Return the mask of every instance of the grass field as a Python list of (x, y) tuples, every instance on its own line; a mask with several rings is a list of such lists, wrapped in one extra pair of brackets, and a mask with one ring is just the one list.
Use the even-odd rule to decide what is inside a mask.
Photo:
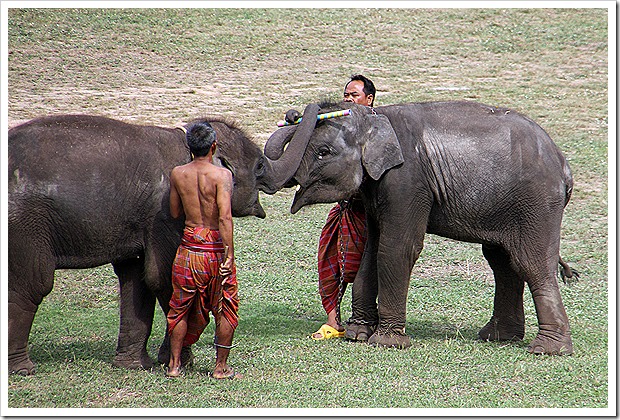
[[(230, 363), (246, 376), (240, 381), (214, 382), (204, 374), (213, 368), (212, 324), (195, 347), (195, 368), (179, 381), (166, 380), (160, 367), (151, 372), (122, 370), (111, 367), (119, 326), (117, 283), (110, 265), (87, 270), (58, 270), (54, 289), (39, 309), (30, 338), (30, 353), (39, 370), (34, 377), (8, 377), (6, 395), (8, 408), (141, 408), (131, 414), (215, 414), (218, 408), (386, 408), (375, 411), (312, 411), (308, 414), (370, 413), (388, 415), (404, 412), (387, 408), (437, 409), (486, 408), (511, 409), (492, 413), (517, 414), (523, 409), (552, 409), (541, 414), (565, 414), (561, 409), (615, 409), (615, 375), (609, 371), (610, 307), (615, 315), (615, 298), (608, 285), (608, 17), (606, 8), (334, 9), (82, 9), (8, 9), (8, 120), (10, 126), (40, 115), (68, 113), (102, 114), (126, 121), (169, 126), (208, 113), (234, 118), (262, 145), (287, 109), (325, 98), (339, 98), (344, 83), (351, 74), (364, 73), (378, 86), (377, 105), (417, 101), (466, 99), (512, 108), (530, 116), (549, 132), (571, 162), (576, 186), (564, 217), (561, 255), (582, 274), (580, 283), (560, 287), (571, 325), (576, 354), (569, 357), (534, 357), (524, 350), (538, 329), (530, 292), (525, 291), (526, 333), (524, 343), (488, 343), (475, 340), (477, 331), (490, 319), (494, 292), (493, 277), (478, 247), (429, 235), (412, 275), (407, 308), (407, 330), (414, 344), (407, 350), (380, 349), (344, 341), (314, 342), (307, 337), (325, 321), (316, 286), (316, 250), (319, 233), (331, 205), (316, 205), (291, 216), (292, 191), (284, 190), (273, 196), (260, 195), (268, 217), (235, 219), (236, 251), (240, 285), (240, 319)], [(158, 309), (148, 351), (154, 359), (164, 333), (165, 318)], [(350, 314), (350, 292), (343, 301), (343, 318)], [(149, 411), (145, 408), (188, 408), (196, 411)]]

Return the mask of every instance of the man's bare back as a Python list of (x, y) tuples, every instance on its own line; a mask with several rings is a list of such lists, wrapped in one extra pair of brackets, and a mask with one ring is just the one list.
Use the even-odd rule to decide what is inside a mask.
[(225, 219), (227, 213), (230, 213), (232, 189), (232, 175), (228, 170), (213, 165), (207, 157), (201, 157), (187, 164), (174, 168), (171, 174), (171, 215), (175, 218), (185, 214), (185, 225), (192, 227), (201, 226), (216, 229), (220, 229), (220, 212)]
[(185, 225), (191, 227), (201, 226), (206, 228), (219, 230), (223, 244), (227, 250), (224, 263), (220, 267), (220, 274), (224, 276), (231, 274), (234, 261), (232, 206), (231, 202), (233, 189), (232, 173), (226, 169), (215, 166), (212, 162), (213, 149), (205, 156), (197, 157), (190, 163), (173, 168), (170, 178), (170, 208), (171, 216), (175, 219), (185, 214)]

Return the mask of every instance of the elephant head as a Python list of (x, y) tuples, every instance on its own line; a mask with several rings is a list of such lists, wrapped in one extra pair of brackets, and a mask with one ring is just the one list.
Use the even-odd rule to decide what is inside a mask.
[[(368, 107), (347, 103), (345, 104), (324, 106), (320, 112), (330, 112), (340, 109), (351, 108), (351, 115), (337, 118), (319, 121), (312, 132), (303, 156), (297, 168), (288, 184), (299, 184), (290, 212), (295, 213), (304, 206), (317, 203), (328, 203), (350, 198), (358, 189), (366, 175), (377, 181), (388, 170), (404, 162), (397, 137), (387, 117), (383, 115), (377, 115)], [(283, 150), (282, 138), (274, 135), (265, 146), (265, 153), (275, 157)], [(298, 147), (294, 136), (285, 152), (294, 147)]]
[[(212, 117), (207, 120), (216, 132), (216, 138), (221, 140), (217, 142), (217, 147), (213, 157), (213, 163), (228, 169), (233, 175), (234, 188), (232, 198), (232, 209), (234, 217), (254, 216), (265, 219), (266, 215), (259, 201), (256, 175), (263, 161), (263, 154), (260, 149), (243, 131), (230, 121), (219, 120)], [(196, 120), (191, 123), (201, 121), (202, 120)]]

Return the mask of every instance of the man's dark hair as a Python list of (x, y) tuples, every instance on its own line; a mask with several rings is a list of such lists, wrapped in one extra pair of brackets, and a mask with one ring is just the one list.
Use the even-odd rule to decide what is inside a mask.
[(206, 156), (209, 152), (210, 149), (216, 138), (216, 134), (215, 131), (209, 123), (205, 122), (200, 122), (193, 124), (187, 128), (186, 140), (189, 147), (190, 151), (194, 156), (199, 157)]
[(345, 90), (348, 84), (353, 81), (362, 81), (364, 85), (364, 89), (363, 90), (366, 95), (370, 95), (371, 93), (373, 96), (373, 100), (371, 104), (371, 107), (374, 103), (374, 99), (376, 96), (376, 89), (373, 82), (368, 78), (360, 74), (356, 75), (352, 75), (349, 80), (345, 86)]

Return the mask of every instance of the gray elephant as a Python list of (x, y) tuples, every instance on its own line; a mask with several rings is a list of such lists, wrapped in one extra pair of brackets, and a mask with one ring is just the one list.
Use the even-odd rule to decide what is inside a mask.
[[(566, 159), (545, 131), (530, 119), (513, 111), (472, 102), (417, 103), (386, 106), (373, 109), (348, 103), (322, 105), (321, 113), (352, 107), (351, 116), (318, 121), (295, 176), (286, 185), (298, 184), (291, 210), (292, 214), (308, 204), (341, 201), (360, 191), (368, 217), (368, 240), (360, 269), (353, 285), (352, 317), (347, 323), (345, 338), (382, 346), (405, 348), (411, 345), (405, 330), (406, 304), (411, 271), (422, 250), (425, 233), (481, 244), (483, 253), (494, 273), (496, 289), (492, 318), (479, 332), (479, 338), (486, 340), (522, 340), (525, 332), (523, 301), (524, 284), (529, 286), (537, 312), (539, 331), (527, 350), (537, 354), (571, 354), (573, 350), (568, 318), (563, 305), (556, 276), (559, 262), (563, 279), (577, 277), (559, 256), (561, 223), (564, 209), (570, 198), (573, 186), (572, 174)], [(283, 136), (276, 136), (264, 146), (266, 154), (273, 157), (281, 153)], [(287, 150), (296, 146), (292, 140)]]
[[(39, 118), (10, 129), (8, 143), (8, 237), (9, 241), (8, 260), (8, 366), (11, 373), (34, 374), (34, 365), (28, 354), (28, 337), (38, 306), (53, 287), (55, 268), (88, 268), (111, 263), (120, 283), (120, 327), (114, 365), (129, 368), (150, 368), (153, 364), (145, 348), (151, 331), (156, 299), (166, 314), (171, 293), (171, 266), (181, 237), (183, 220), (173, 220), (169, 214), (169, 173), (174, 166), (189, 162), (191, 158), (182, 129), (135, 125), (103, 117), (80, 115), (65, 115)], [(254, 215), (264, 219), (265, 213), (258, 200), (258, 190), (274, 193), (291, 177), (303, 152), (285, 154), (278, 160), (269, 160), (241, 129), (222, 119), (206, 117), (216, 131), (218, 146), (214, 161), (233, 172), (234, 186), (232, 208), (234, 217)], [(168, 347), (165, 339), (158, 356), (160, 363), (168, 362)], [(309, 122), (315, 120), (318, 109), (314, 109), (314, 114), (307, 117)], [(307, 123), (307, 131), (314, 127)]]

